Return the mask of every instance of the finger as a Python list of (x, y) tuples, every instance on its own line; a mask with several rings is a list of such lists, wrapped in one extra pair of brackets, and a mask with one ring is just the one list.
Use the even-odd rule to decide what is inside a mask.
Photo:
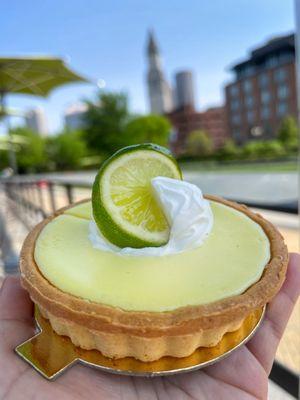
[(32, 322), (33, 312), (33, 305), (31, 301), (27, 292), (21, 287), (20, 282), (18, 277), (7, 277), (4, 281), (2, 286), (0, 290), (0, 320), (15, 320), (27, 322)]
[(254, 337), (248, 344), (248, 348), (261, 364), (268, 374), (270, 373), (278, 345), (283, 334), (300, 292), (300, 254), (291, 254), (285, 282), (280, 291), (268, 306), (266, 315), (262, 325)]

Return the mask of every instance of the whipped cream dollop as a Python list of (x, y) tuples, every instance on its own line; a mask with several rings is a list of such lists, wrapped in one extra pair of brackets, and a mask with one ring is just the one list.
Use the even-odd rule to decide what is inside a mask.
[(151, 182), (155, 196), (160, 205), (169, 224), (170, 228), (170, 234), (168, 243), (159, 247), (131, 248), (132, 247), (120, 248), (109, 242), (102, 234), (93, 220), (89, 224), (89, 238), (94, 248), (115, 253), (122, 255), (137, 256), (161, 256), (175, 254), (194, 249), (202, 245), (202, 244), (209, 234), (213, 225), (213, 214), (210, 207), (209, 201), (203, 198), (201, 190), (195, 185), (184, 181), (163, 177), (154, 177)]

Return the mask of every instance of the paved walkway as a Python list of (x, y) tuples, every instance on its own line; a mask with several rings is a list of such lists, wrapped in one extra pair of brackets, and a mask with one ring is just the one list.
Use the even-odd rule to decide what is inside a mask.
[[(12, 251), (18, 256), (20, 252), (22, 244), (28, 232), (25, 226), (17, 219), (15, 214), (13, 213), (12, 208), (9, 202), (0, 189), (0, 198), (1, 210), (2, 219), (4, 216), (5, 222), (5, 227), (6, 233), (9, 237), (12, 245)], [(4, 272), (3, 254), (1, 254), (1, 247), (0, 250), (0, 278), (6, 274), (4, 273), (11, 274), (18, 273), (18, 265), (10, 265)], [(15, 261), (18, 262), (18, 259)]]

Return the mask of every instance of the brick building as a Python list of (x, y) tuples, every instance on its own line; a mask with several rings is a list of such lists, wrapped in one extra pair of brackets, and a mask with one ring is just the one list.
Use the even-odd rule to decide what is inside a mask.
[(225, 111), (224, 107), (218, 107), (210, 108), (203, 112), (197, 112), (193, 106), (187, 106), (177, 109), (166, 115), (169, 119), (173, 127), (173, 133), (170, 140), (170, 144), (173, 152), (177, 155), (185, 154), (187, 138), (192, 131), (199, 130), (203, 130), (211, 137), (216, 148), (220, 147), (224, 142), (226, 138), (226, 132)]
[(295, 69), (295, 50), (294, 35), (287, 35), (274, 38), (264, 45), (251, 51), (249, 58), (244, 61), (233, 66), (232, 70), (234, 74), (234, 81), (225, 87), (227, 129), (229, 134), (238, 144), (242, 144), (252, 139), (270, 139), (275, 137), (281, 120), (288, 115), (297, 116), (296, 78)]
[(214, 144), (215, 148), (218, 148), (222, 146), (227, 137), (226, 126), (226, 120), (225, 107), (212, 107), (201, 113), (201, 121), (202, 129), (208, 133), (212, 137)]

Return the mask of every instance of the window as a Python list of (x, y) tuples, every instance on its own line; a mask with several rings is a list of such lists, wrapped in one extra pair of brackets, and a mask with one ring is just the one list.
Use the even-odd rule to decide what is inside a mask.
[(258, 77), (259, 85), (262, 89), (263, 88), (267, 86), (268, 86), (269, 82), (269, 77), (267, 73), (263, 73)]
[(261, 92), (261, 102), (264, 104), (266, 104), (270, 102), (271, 96), (269, 91), (265, 90), (264, 90), (262, 91)]
[(174, 130), (172, 130), (170, 134), (170, 135), (169, 139), (171, 143), (172, 141), (172, 143), (177, 141), (178, 139), (178, 132)]
[(254, 112), (252, 111), (247, 111), (247, 121), (249, 124), (253, 124), (254, 122)]
[(232, 123), (235, 125), (239, 125), (241, 121), (240, 115), (238, 114), (233, 114), (231, 118)]
[(239, 100), (235, 99), (231, 101), (230, 106), (231, 110), (233, 111), (237, 111), (239, 108)]
[(252, 108), (254, 104), (254, 100), (253, 96), (249, 96), (245, 98), (245, 104), (247, 108)]
[(286, 80), (287, 75), (287, 71), (284, 67), (280, 68), (275, 71), (274, 72), (274, 80), (277, 82), (282, 82)]
[(270, 107), (268, 106), (263, 106), (261, 110), (261, 118), (264, 120), (266, 120), (270, 118)]
[(246, 78), (252, 76), (256, 71), (256, 67), (253, 65), (245, 64), (245, 65), (238, 67), (236, 71), (237, 75), (237, 78), (240, 79)]
[(243, 89), (245, 93), (248, 93), (252, 91), (252, 82), (248, 79), (244, 81), (243, 84)]
[(289, 91), (287, 85), (281, 84), (283, 85), (278, 86), (277, 91), (277, 95), (279, 99), (286, 99), (288, 97), (289, 93)]
[(288, 107), (286, 102), (280, 102), (279, 104), (278, 102), (277, 109), (277, 114), (278, 116), (282, 116), (286, 115), (288, 111)]
[(295, 54), (292, 52), (286, 52), (284, 53), (283, 53), (279, 55), (279, 59), (281, 63), (287, 63), (295, 60)]
[(278, 64), (278, 60), (277, 56), (273, 56), (269, 57), (266, 61), (266, 67), (271, 68), (276, 67)]
[(274, 137), (273, 134), (274, 131), (271, 125), (267, 123), (264, 123), (264, 128), (263, 126), (264, 132), (264, 136), (267, 137), (272, 138)]
[(233, 85), (229, 87), (229, 93), (231, 97), (236, 97), (239, 93), (239, 87), (237, 85)]
[(235, 142), (237, 143), (241, 143), (242, 141), (242, 136), (240, 131), (235, 129), (232, 132), (232, 136)]
[(245, 67), (244, 70), (244, 76), (247, 77), (252, 75), (255, 71), (255, 67), (251, 65), (249, 65)]

